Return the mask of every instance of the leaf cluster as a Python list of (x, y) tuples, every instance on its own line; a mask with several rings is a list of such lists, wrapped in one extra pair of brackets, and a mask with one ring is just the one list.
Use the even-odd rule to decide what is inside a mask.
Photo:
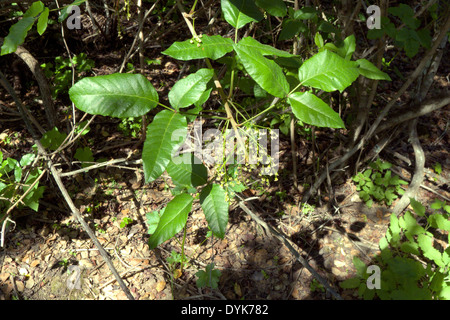
[(359, 173), (351, 179), (358, 184), (356, 187), (360, 197), (370, 209), (372, 207), (374, 200), (378, 202), (383, 202), (387, 205), (391, 205), (394, 200), (404, 193), (404, 191), (400, 185), (407, 185), (407, 182), (392, 174), (391, 168), (392, 164), (377, 159), (376, 161), (369, 164), (371, 168)]
[(23, 193), (28, 192), (26, 196), (21, 201), (18, 206), (20, 209), (26, 206), (38, 212), (39, 204), (39, 199), (42, 198), (45, 187), (39, 185), (39, 182), (32, 186), (36, 181), (43, 171), (40, 168), (31, 166), (37, 156), (33, 153), (25, 154), (19, 161), (13, 158), (9, 158), (3, 159), (3, 154), (0, 150), (0, 208), (5, 207), (7, 208), (19, 198)]
[[(385, 34), (394, 40), (394, 44), (405, 51), (406, 55), (410, 58), (414, 57), (418, 53), (420, 46), (427, 48), (430, 48), (432, 39), (429, 31), (427, 27), (419, 28), (422, 23), (420, 19), (414, 18), (415, 12), (409, 5), (401, 3), (396, 7), (389, 7), (388, 12), (391, 16), (391, 18), (387, 17), (381, 17), (381, 29), (372, 29), (368, 31), (367, 37), (370, 39), (376, 39), (380, 38)], [(402, 26), (397, 27), (393, 22), (401, 20), (397, 25), (401, 24)]]
[[(358, 289), (359, 296), (365, 299), (372, 299), (376, 297), (385, 300), (391, 299), (396, 300), (430, 299), (443, 300), (450, 300), (450, 248), (448, 244), (450, 240), (450, 223), (449, 219), (450, 207), (445, 202), (437, 200), (430, 206), (434, 211), (431, 215), (426, 215), (426, 208), (419, 202), (411, 197), (410, 201), (416, 215), (408, 210), (403, 217), (398, 218), (395, 214), (391, 215), (390, 225), (385, 235), (379, 242), (380, 254), (374, 261), (381, 270), (380, 288), (371, 289), (367, 287), (368, 274), (367, 267), (359, 258), (355, 257), (353, 262), (357, 270), (357, 276), (340, 283), (341, 287), (347, 289)], [(447, 233), (447, 244), (446, 249), (436, 245), (433, 233)]]

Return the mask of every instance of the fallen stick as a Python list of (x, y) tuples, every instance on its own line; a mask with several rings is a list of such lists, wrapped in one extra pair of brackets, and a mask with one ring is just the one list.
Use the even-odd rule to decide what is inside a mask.
[(271, 226), (261, 219), (255, 214), (244, 204), (245, 200), (239, 201), (239, 207), (245, 212), (250, 215), (253, 220), (259, 224), (269, 233), (273, 234), (278, 240), (284, 244), (295, 257), (323, 286), (338, 300), (343, 300), (343, 298), (329, 285), (327, 281), (314, 270), (308, 262), (308, 261), (301, 256), (297, 250), (295, 250), (291, 243), (283, 233), (275, 229)]

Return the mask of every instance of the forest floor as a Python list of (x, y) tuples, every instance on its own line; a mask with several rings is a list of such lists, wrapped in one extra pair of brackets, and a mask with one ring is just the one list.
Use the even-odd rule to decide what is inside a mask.
[[(147, 212), (160, 209), (173, 198), (169, 189), (172, 185), (169, 177), (165, 176), (149, 184), (144, 184), (142, 170), (138, 167), (133, 170), (109, 167), (65, 178), (63, 180), (75, 203), (96, 234), (97, 238), (110, 255), (115, 267), (136, 299), (158, 300), (175, 299), (267, 299), (281, 300), (331, 299), (324, 289), (296, 259), (288, 249), (239, 208), (231, 210), (225, 239), (205, 238), (209, 228), (199, 205), (195, 202), (187, 222), (185, 252), (190, 260), (180, 277), (177, 271), (179, 265), (170, 260), (173, 251), (180, 253), (182, 233), (153, 250), (149, 250), (146, 217)], [(0, 301), (18, 297), (31, 300), (104, 299), (127, 299), (91, 240), (71, 215), (56, 187), (49, 178), (45, 183), (47, 188), (38, 213), (28, 209), (16, 210), (12, 216), (17, 225), (5, 237), (5, 246), (0, 249)], [(378, 253), (378, 241), (384, 236), (395, 201), (390, 207), (378, 204), (369, 209), (359, 198), (355, 184), (349, 176), (332, 182), (338, 207), (332, 207), (328, 193), (319, 196), (309, 212), (301, 212), (298, 207), (304, 188), (297, 189), (293, 186), (290, 141), (288, 136), (280, 136), (280, 179), (268, 187), (250, 188), (245, 195), (259, 198), (251, 202), (254, 213), (286, 235), (301, 255), (346, 299), (358, 299), (354, 292), (340, 289), (339, 282), (351, 277), (356, 273), (352, 260), (356, 256), (368, 264)], [(436, 192), (421, 188), (416, 198), (428, 207), (440, 195), (450, 199), (450, 155), (450, 133), (448, 129), (450, 111), (447, 107), (420, 118), (418, 127), (420, 140), (425, 151), (427, 174), (423, 184)], [(133, 138), (117, 129), (121, 121), (97, 116), (87, 137), (94, 140), (94, 156), (110, 159), (124, 157), (131, 154), (133, 159), (140, 159), (139, 137)], [(102, 44), (89, 43), (80, 48), (80, 41), (68, 42), (74, 52), (84, 52), (95, 61), (95, 73), (99, 75), (113, 72), (121, 64), (125, 50), (134, 39), (128, 35), (114, 49)], [(161, 64), (147, 66), (143, 73), (159, 90), (160, 97), (165, 96), (183, 68), (183, 64), (163, 56), (159, 44), (146, 49), (146, 58), (160, 59)], [(24, 151), (31, 150), (31, 141), (20, 121), (12, 122), (0, 122), (0, 134), (10, 139), (0, 141), (0, 149), (6, 157), (20, 157)], [(394, 164), (393, 168), (408, 180), (414, 169), (414, 154), (405, 133), (389, 151), (380, 153), (382, 158)], [(47, 42), (42, 53), (39, 48), (41, 37), (26, 46), (40, 62), (68, 55), (60, 42)], [(211, 262), (221, 273), (218, 289), (199, 289), (196, 285), (196, 272), (204, 269)], [(35, 107), (38, 115), (40, 107), (34, 102), (39, 90), (30, 73), (25, 72), (22, 81), (29, 84), (22, 88), (21, 96), (25, 104)], [(306, 142), (298, 141), (299, 167), (311, 169), (311, 142), (305, 138)], [(436, 83), (438, 88), (447, 87), (448, 66), (446, 62)], [(321, 151), (330, 143), (326, 133), (318, 133), (316, 143)], [(80, 271), (80, 288), (68, 287), (69, 279)], [(4, 92), (0, 90), (0, 101), (5, 105), (13, 107), (12, 99)], [(409, 165), (392, 156), (396, 151), (413, 162)], [(299, 172), (302, 182), (310, 183), (315, 180), (311, 172), (306, 177)], [(433, 168), (436, 163), (442, 164), (442, 172), (437, 180)], [(396, 91), (399, 82), (393, 81), (386, 90)], [(132, 223), (122, 227), (123, 218), (132, 218)], [(13, 76), (5, 66), (12, 61), (5, 60), (0, 66)], [(60, 106), (68, 106), (68, 100), (57, 101)], [(67, 114), (60, 113), (61, 124)], [(178, 36), (175, 30), (171, 38)]]

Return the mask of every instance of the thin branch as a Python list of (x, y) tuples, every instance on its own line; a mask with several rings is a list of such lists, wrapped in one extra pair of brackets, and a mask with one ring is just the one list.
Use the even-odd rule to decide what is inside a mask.
[(314, 270), (307, 260), (302, 257), (297, 250), (296, 251), (291, 243), (284, 234), (280, 231), (275, 229), (260, 218), (255, 214), (244, 204), (245, 200), (239, 202), (239, 205), (242, 210), (251, 216), (252, 219), (259, 224), (269, 233), (273, 234), (280, 242), (284, 244), (295, 257), (323, 286), (338, 300), (343, 300), (341, 296), (329, 285), (327, 281)]
[(52, 174), (52, 176), (58, 187), (66, 202), (69, 206), (72, 214), (76, 220), (78, 220), (97, 248), (98, 248), (99, 252), (120, 286), (130, 301), (135, 299), (125, 284), (115, 268), (108, 254), (102, 246), (96, 237), (95, 234), (83, 218), (75, 205), (69, 195), (60, 177), (60, 174), (54, 165), (51, 159), (46, 155), (45, 150), (39, 140), (35, 138), (35, 142), (38, 148), (39, 153), (46, 159), (49, 168)]
[[(118, 72), (121, 74), (127, 62), (130, 58), (133, 50), (139, 38), (139, 47), (138, 49), (140, 53), (140, 57), (142, 51), (144, 41), (143, 38), (143, 29), (144, 23), (149, 14), (151, 13), (159, 2), (161, 0), (157, 0), (153, 5), (145, 14), (142, 19), (140, 18), (139, 20), (139, 24), (138, 31), (127, 54), (124, 59)], [(141, 68), (143, 67), (143, 63), (141, 61)]]
[(425, 157), (424, 152), (421, 146), (417, 133), (417, 126), (418, 118), (415, 118), (410, 124), (410, 140), (414, 150), (415, 158), (415, 169), (413, 177), (410, 184), (408, 188), (399, 201), (398, 201), (392, 212), (398, 216), (410, 203), (410, 197), (414, 197), (419, 189), (424, 177), (424, 173)]
[[(56, 121), (55, 116), (56, 114), (55, 107), (52, 99), (50, 87), (46, 78), (37, 60), (32, 56), (30, 52), (23, 47), (22, 46), (18, 46), (15, 52), (16, 55), (25, 62), (33, 74), (38, 84), (42, 98), (47, 119), (51, 128), (55, 127)], [(0, 44), (3, 44), (3, 38), (0, 38)]]
[(420, 105), (416, 107), (406, 108), (410, 110), (406, 112), (402, 111), (398, 114), (388, 118), (390, 119), (378, 127), (374, 134), (380, 133), (392, 127), (400, 124), (407, 121), (417, 118), (434, 111), (446, 106), (450, 104), (450, 94), (446, 94), (445, 96), (436, 97), (428, 100), (424, 102)]
[(0, 73), (0, 82), (9, 92), (13, 98), (25, 123), (28, 130), (32, 136), (34, 141), (38, 148), (38, 155), (43, 157), (47, 162), (47, 164), (54, 180), (58, 186), (65, 200), (69, 206), (75, 219), (79, 221), (83, 228), (99, 250), (100, 253), (106, 263), (115, 277), (120, 286), (130, 300), (134, 300), (134, 298), (119, 275), (106, 252), (96, 237), (95, 234), (83, 218), (70, 197), (60, 177), (60, 174), (42, 145), (38, 136), (32, 126), (24, 110), (24, 106), (18, 98), (11, 86), (1, 71)]

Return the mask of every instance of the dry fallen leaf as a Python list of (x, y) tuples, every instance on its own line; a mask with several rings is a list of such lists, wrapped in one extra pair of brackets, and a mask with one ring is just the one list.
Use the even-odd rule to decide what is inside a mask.
[(30, 267), (34, 268), (35, 267), (40, 264), (40, 260), (36, 259), (34, 260), (30, 263)]
[(25, 287), (23, 282), (21, 281), (16, 281), (17, 290), (20, 292), (23, 292)]
[(174, 279), (179, 279), (177, 278), (181, 277), (182, 273), (180, 269), (175, 269), (173, 273)]
[(5, 273), (0, 274), (0, 281), (4, 283), (9, 278), (10, 274), (5, 272)]
[(33, 279), (31, 277), (26, 281), (26, 285), (25, 285), (27, 289), (32, 289), (35, 283)]
[(158, 282), (156, 286), (156, 290), (159, 292), (162, 292), (160, 291), (164, 290), (164, 289), (166, 285), (166, 283), (163, 279), (162, 281)]
[(242, 295), (242, 291), (240, 286), (236, 281), (234, 284), (234, 291), (240, 298)]

